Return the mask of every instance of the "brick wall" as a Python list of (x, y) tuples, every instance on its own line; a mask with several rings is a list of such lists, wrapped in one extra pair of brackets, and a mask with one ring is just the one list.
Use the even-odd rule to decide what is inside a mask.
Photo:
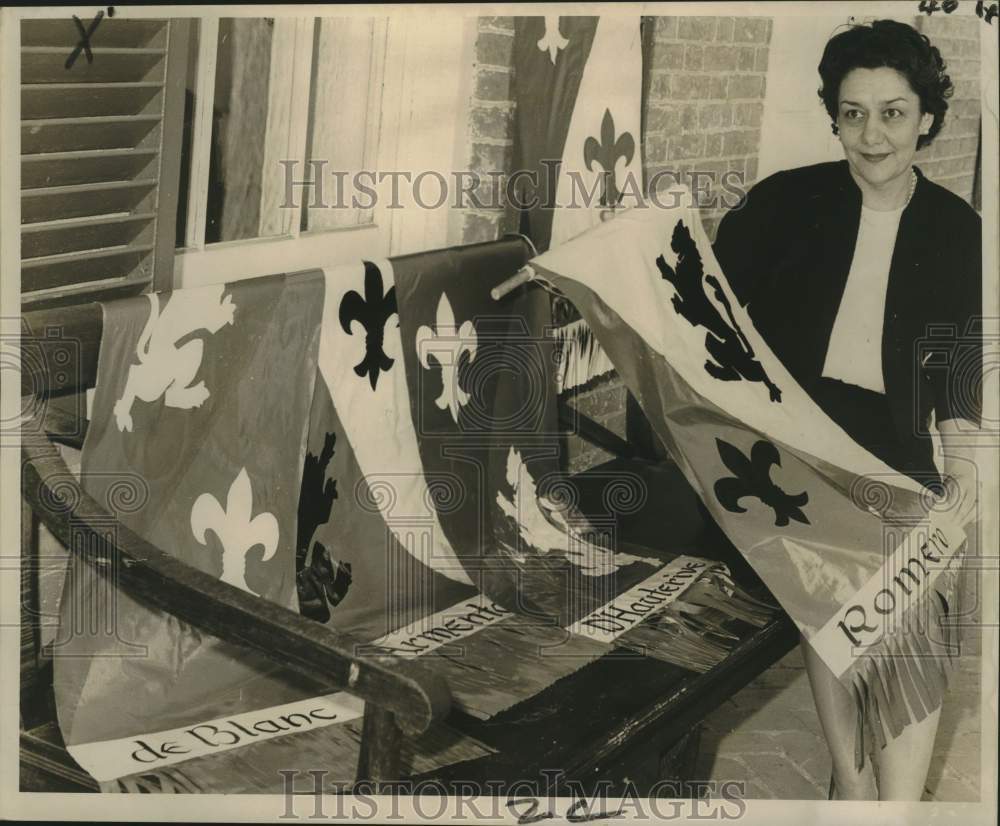
[[(711, 195), (716, 195), (721, 174), (734, 169), (751, 185), (756, 175), (772, 20), (759, 17), (656, 17), (654, 23), (648, 99), (646, 103), (645, 167), (649, 176), (666, 169), (685, 175), (693, 170), (710, 174), (712, 179)], [(702, 208), (702, 222), (712, 240), (724, 207)]]
[(975, 16), (950, 17), (937, 14), (929, 17), (921, 16), (915, 24), (940, 51), (946, 63), (946, 69), (955, 87), (943, 128), (931, 145), (918, 153), (917, 164), (929, 178), (971, 202), (980, 124), (980, 68), (979, 29), (985, 24)]
[[(479, 17), (478, 32), (475, 48), (475, 57), (473, 94), (469, 109), (469, 142), (468, 161), (470, 170), (482, 173), (510, 170), (512, 162), (514, 104), (512, 100), (512, 58), (514, 23), (512, 17)], [(502, 206), (480, 209), (467, 209), (463, 221), (463, 243), (472, 243), (496, 239), (506, 229), (503, 225), (504, 213)], [(479, 197), (484, 204), (495, 203), (489, 186), (480, 190)]]

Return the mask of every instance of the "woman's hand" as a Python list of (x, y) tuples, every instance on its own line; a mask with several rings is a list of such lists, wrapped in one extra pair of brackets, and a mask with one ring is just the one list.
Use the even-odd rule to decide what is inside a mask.
[(978, 426), (968, 420), (950, 419), (938, 424), (944, 462), (945, 499), (952, 503), (952, 514), (963, 529), (978, 517), (979, 489), (980, 479), (989, 475), (982, 474), (976, 447), (982, 442), (983, 433)]
[(944, 480), (946, 490), (945, 499), (954, 503), (951, 510), (960, 527), (964, 528), (978, 516), (978, 482), (975, 476), (951, 474), (946, 473)]

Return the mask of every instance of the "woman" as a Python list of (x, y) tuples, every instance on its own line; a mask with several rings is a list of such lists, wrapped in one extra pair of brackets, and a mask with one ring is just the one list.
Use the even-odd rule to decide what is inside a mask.
[[(721, 222), (714, 251), (736, 294), (764, 338), (802, 386), (847, 433), (890, 466), (931, 488), (941, 484), (928, 426), (933, 411), (942, 444), (944, 476), (958, 485), (965, 519), (974, 505), (975, 473), (963, 436), (980, 421), (981, 343), (968, 338), (970, 320), (981, 315), (981, 220), (962, 199), (926, 179), (913, 162), (916, 151), (931, 143), (943, 125), (952, 86), (937, 48), (909, 25), (885, 20), (846, 29), (829, 40), (818, 68), (823, 83), (819, 93), (843, 148), (845, 160), (780, 172), (756, 184), (742, 208), (731, 211)], [(833, 757), (833, 784), (840, 799), (874, 799), (877, 790), (870, 760), (859, 771), (854, 750), (858, 711), (852, 698), (803, 638), (802, 647), (819, 717)], [(941, 707), (909, 726), (876, 755), (879, 799), (921, 799)], [(932, 329), (951, 329), (943, 351), (952, 353), (949, 368), (925, 346)]]

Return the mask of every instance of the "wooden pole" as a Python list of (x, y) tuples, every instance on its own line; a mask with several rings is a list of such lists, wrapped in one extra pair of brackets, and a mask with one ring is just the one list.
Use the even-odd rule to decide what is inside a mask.
[(364, 711), (357, 777), (358, 782), (372, 782), (378, 794), (383, 785), (400, 779), (400, 753), (402, 742), (402, 733), (396, 722), (392, 712), (366, 702)]
[(529, 266), (526, 265), (513, 276), (503, 282), (491, 290), (490, 294), (492, 299), (498, 301), (522, 285), (532, 280), (535, 276), (534, 270)]

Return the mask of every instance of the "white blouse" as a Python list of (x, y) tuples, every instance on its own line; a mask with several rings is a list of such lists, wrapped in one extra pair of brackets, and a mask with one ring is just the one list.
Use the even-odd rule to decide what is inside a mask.
[(889, 211), (878, 211), (862, 206), (860, 225), (851, 266), (832, 332), (822, 372), (822, 376), (836, 379), (880, 393), (885, 393), (881, 347), (888, 276), (900, 218), (905, 207)]

